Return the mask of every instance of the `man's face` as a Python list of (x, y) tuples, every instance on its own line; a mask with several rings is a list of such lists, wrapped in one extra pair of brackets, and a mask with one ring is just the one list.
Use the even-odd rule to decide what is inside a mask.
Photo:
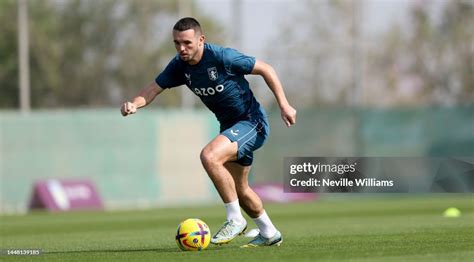
[(179, 31), (173, 30), (173, 39), (176, 49), (182, 60), (190, 64), (194, 64), (198, 63), (201, 58), (202, 54), (202, 47), (204, 43), (204, 35), (197, 33), (192, 29), (184, 31)]

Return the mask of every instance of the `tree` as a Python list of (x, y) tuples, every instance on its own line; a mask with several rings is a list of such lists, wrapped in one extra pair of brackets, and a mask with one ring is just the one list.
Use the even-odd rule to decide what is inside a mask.
[(0, 1), (0, 107), (7, 108), (18, 107), (19, 103), (18, 88), (18, 56), (16, 51), (17, 47), (17, 43), (16, 14), (17, 16), (16, 7), (16, 2), (13, 0), (7, 0), (3, 1)]
[[(140, 88), (150, 82), (175, 53), (171, 39), (171, 28), (177, 19), (178, 6), (176, 1), (170, 0), (157, 1), (151, 0), (69, 0), (65, 1), (44, 0), (40, 1), (29, 1), (30, 25), (30, 51), (32, 108), (115, 106), (137, 93)], [(0, 85), (2, 86), (1, 107), (5, 108), (18, 106), (17, 96), (16, 4), (14, 0), (0, 1), (1, 27), (2, 42), (0, 46), (0, 55), (5, 63), (0, 64)], [(161, 105), (178, 105), (180, 92), (171, 92), (162, 98)], [(216, 34), (220, 31), (211, 20), (196, 13), (208, 33)]]
[[(474, 2), (464, 0), (442, 1), (410, 1), (407, 16), (403, 24), (393, 23), (387, 31), (364, 34), (374, 26), (367, 23), (370, 12), (357, 17), (357, 9), (366, 7), (367, 2), (346, 0), (309, 0), (299, 3), (299, 10), (294, 13), (278, 29), (281, 33), (273, 43), (278, 43), (277, 48), (271, 50), (270, 56), (281, 73), (282, 81), (288, 84), (288, 95), (298, 101), (298, 107), (321, 105), (349, 105), (355, 88), (361, 83), (361, 105), (387, 105), (392, 106), (409, 105), (472, 104), (474, 100), (474, 52), (473, 48), (474, 22)], [(358, 34), (358, 26), (363, 24), (362, 34)], [(360, 42), (363, 46), (358, 49)], [(359, 43), (359, 36), (363, 36)]]
[(289, 96), (298, 101), (298, 106), (301, 107), (325, 104), (349, 104), (350, 98), (348, 94), (353, 86), (353, 50), (354, 36), (353, 9), (357, 6), (357, 1), (338, 0), (334, 1), (330, 0), (313, 1), (308, 0), (299, 4), (300, 9), (290, 18), (290, 22), (281, 26), (281, 33), (279, 37), (277, 50), (272, 50), (271, 57), (275, 59), (274, 64), (280, 68), (283, 83), (291, 83), (287, 90)]
[(445, 105), (474, 103), (474, 97), (473, 58), (474, 54), (472, 48), (474, 27), (473, 2), (457, 0), (441, 2), (439, 16), (435, 16), (431, 13), (433, 2), (419, 2), (411, 5), (409, 14), (411, 25), (407, 30), (402, 30), (400, 25), (394, 24), (389, 31), (380, 35), (380, 47), (369, 52), (369, 60), (374, 62), (368, 66), (371, 78), (367, 87), (369, 95), (366, 100), (374, 104), (381, 103), (377, 90), (382, 90), (386, 98), (384, 103), (392, 105), (408, 104), (413, 105)]

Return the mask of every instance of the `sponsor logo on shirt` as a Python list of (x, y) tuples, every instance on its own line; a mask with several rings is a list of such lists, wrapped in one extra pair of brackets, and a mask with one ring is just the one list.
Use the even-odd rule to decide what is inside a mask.
[(212, 96), (216, 94), (217, 93), (221, 93), (224, 89), (224, 85), (220, 84), (215, 87), (201, 88), (194, 88), (193, 90), (196, 95), (201, 96)]

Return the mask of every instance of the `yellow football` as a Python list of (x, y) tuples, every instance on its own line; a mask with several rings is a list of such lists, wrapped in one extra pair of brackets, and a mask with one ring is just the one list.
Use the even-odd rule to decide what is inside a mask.
[(177, 227), (176, 241), (179, 248), (184, 251), (199, 251), (204, 250), (208, 246), (210, 242), (211, 236), (210, 230), (206, 223), (199, 219), (194, 218), (190, 218), (185, 220), (179, 224), (178, 229)]

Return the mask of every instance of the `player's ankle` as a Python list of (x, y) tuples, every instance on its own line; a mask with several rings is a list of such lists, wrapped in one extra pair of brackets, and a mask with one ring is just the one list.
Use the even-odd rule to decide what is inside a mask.
[(228, 217), (227, 220), (229, 221), (233, 220), (232, 221), (235, 223), (239, 225), (241, 225), (245, 223), (246, 223), (246, 221), (244, 217), (242, 216), (235, 216), (233, 217)]
[(267, 238), (271, 238), (272, 237), (276, 234), (277, 230), (271, 221), (268, 215), (265, 210), (264, 210), (262, 214), (258, 217), (253, 219), (260, 231), (260, 233), (263, 237)]
[(260, 233), (262, 236), (268, 239), (270, 239), (276, 236), (276, 235), (278, 231), (279, 230), (275, 230), (277, 229), (273, 227), (274, 228), (266, 228), (265, 230), (261, 230)]
[(245, 220), (243, 216), (242, 215), (238, 199), (231, 202), (227, 203), (224, 204), (226, 209), (227, 216), (227, 220), (229, 221), (233, 220), (236, 224), (240, 225), (243, 223), (245, 223)]

